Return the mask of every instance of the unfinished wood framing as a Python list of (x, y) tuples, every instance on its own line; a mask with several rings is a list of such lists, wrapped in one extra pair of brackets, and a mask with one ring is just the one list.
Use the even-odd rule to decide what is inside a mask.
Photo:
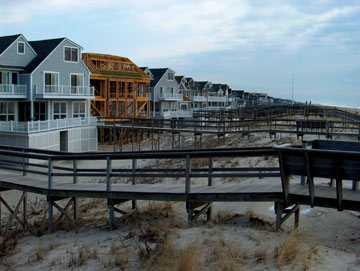
[(150, 118), (150, 99), (148, 98), (149, 90), (149, 84), (152, 79), (128, 58), (103, 54), (87, 53), (83, 53), (82, 59), (92, 73), (90, 77), (90, 84), (95, 88), (95, 99), (90, 100), (91, 108), (91, 113), (93, 116), (108, 117), (113, 117), (121, 119), (121, 117), (135, 117)]

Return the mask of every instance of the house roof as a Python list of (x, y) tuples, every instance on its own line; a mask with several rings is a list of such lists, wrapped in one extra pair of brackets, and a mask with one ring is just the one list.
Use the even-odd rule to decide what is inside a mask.
[(216, 92), (220, 90), (221, 88), (221, 84), (212, 84), (212, 88), (208, 90), (211, 92)]
[(184, 77), (185, 76), (175, 76), (175, 78), (178, 84), (180, 84), (182, 80)]
[(150, 87), (155, 87), (156, 85), (168, 69), (169, 68), (150, 68), (150, 70), (153, 76), (154, 80), (152, 81), (151, 82)]
[[(144, 72), (145, 69), (140, 68), (133, 62), (129, 58), (125, 57), (105, 54), (93, 53), (82, 53), (82, 59), (85, 64), (89, 69), (93, 75), (101, 75), (109, 77), (138, 78), (136, 79), (147, 80), (149, 81), (153, 79)], [(99, 62), (98, 65), (95, 63)]]
[(29, 43), (33, 49), (34, 49), (37, 54), (37, 55), (26, 67), (24, 72), (26, 73), (30, 73), (34, 71), (53, 50), (66, 38), (56, 38), (58, 39), (54, 39), (35, 41), (30, 41)]
[(138, 67), (144, 71), (149, 68), (147, 67)]
[(199, 88), (198, 89), (202, 90), (205, 86), (207, 82), (208, 81), (195, 81), (195, 85)]
[(21, 37), (21, 34), (17, 34), (17, 35), (6, 36), (0, 37), (0, 55), (16, 40), (20, 35)]

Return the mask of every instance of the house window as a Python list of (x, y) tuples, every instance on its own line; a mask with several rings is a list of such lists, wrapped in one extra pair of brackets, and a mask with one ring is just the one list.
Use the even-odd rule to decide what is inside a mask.
[(71, 74), (71, 93), (74, 94), (84, 94), (86, 93), (82, 93), (84, 89), (82, 88), (84, 81), (84, 75), (82, 74)]
[(166, 102), (164, 103), (163, 104), (163, 112), (165, 112), (169, 111), (169, 106), (167, 102)]
[(70, 62), (78, 62), (78, 48), (68, 47), (64, 47), (64, 60)]
[(164, 97), (164, 87), (160, 87), (160, 97)]
[(44, 75), (44, 79), (45, 93), (54, 93), (58, 92), (59, 74), (54, 72), (45, 72)]
[(46, 102), (34, 102), (34, 120), (45, 120), (47, 119), (46, 115)]
[(17, 45), (17, 53), (20, 54), (25, 54), (25, 43), (23, 42), (18, 42)]
[(173, 80), (174, 78), (174, 73), (169, 72), (168, 75), (168, 80)]
[(54, 102), (53, 120), (54, 119), (61, 119), (66, 118), (66, 109), (67, 105), (66, 102)]
[(13, 102), (0, 102), (0, 121), (14, 121), (15, 119), (15, 103)]
[(86, 114), (85, 116), (85, 102), (74, 102), (73, 105), (73, 118), (77, 118), (82, 117), (80, 118), (85, 118)]
[(7, 72), (4, 71), (0, 72), (0, 84), (10, 84), (10, 72)]
[(177, 103), (171, 103), (171, 111), (177, 111)]

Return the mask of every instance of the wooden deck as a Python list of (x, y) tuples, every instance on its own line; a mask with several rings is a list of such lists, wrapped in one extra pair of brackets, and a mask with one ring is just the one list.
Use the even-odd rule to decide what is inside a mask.
[[(2, 160), (0, 175), (0, 191), (15, 190), (23, 192), (19, 202), (13, 211), (0, 194), (0, 200), (12, 214), (6, 228), (7, 230), (15, 218), (19, 220), (17, 215), (22, 201), (25, 206), (27, 192), (45, 195), (48, 203), (49, 230), (52, 231), (58, 222), (53, 223), (53, 206), (62, 213), (58, 220), (64, 216), (74, 222), (77, 214), (77, 198), (106, 198), (109, 210), (109, 226), (113, 228), (115, 211), (125, 216), (130, 214), (115, 206), (127, 201), (132, 201), (133, 210), (136, 210), (136, 200), (174, 201), (185, 202), (189, 221), (196, 219), (201, 214), (211, 215), (211, 203), (216, 202), (275, 202), (276, 228), (278, 228), (291, 214), (295, 214), (295, 225), (299, 220), (299, 205), (305, 205), (334, 208), (340, 211), (347, 210), (360, 211), (360, 192), (357, 185), (360, 179), (360, 152), (333, 150), (308, 149), (297, 146), (291, 148), (287, 147), (221, 148), (196, 150), (198, 149), (163, 151), (120, 152), (107, 153), (89, 153), (81, 154), (0, 146), (0, 155), (18, 160)], [(252, 157), (267, 159), (279, 156), (280, 167), (265, 167), (260, 165), (247, 167), (228, 166), (223, 162)], [(336, 179), (336, 188), (319, 183), (319, 178)], [(290, 175), (307, 177), (307, 185), (299, 183), (300, 178), (291, 179)], [(67, 212), (67, 208), (73, 203), (74, 219)], [(86, 164), (86, 160), (97, 161), (100, 168), (93, 168), (94, 163)], [(62, 207), (55, 202), (68, 199), (66, 207)], [(159, 162), (147, 168), (146, 160)], [(124, 184), (116, 183), (118, 179), (130, 183)], [(175, 159), (176, 163), (169, 163), (168, 159)], [(161, 181), (161, 183), (145, 183), (151, 181)], [(94, 178), (103, 182), (97, 183)]]
[[(192, 185), (190, 193), (186, 193), (184, 184), (112, 184), (111, 191), (106, 191), (106, 184), (102, 183), (80, 183), (74, 184), (69, 181), (57, 181), (53, 183), (53, 188), (48, 190), (48, 179), (35, 176), (25, 176), (15, 173), (0, 172), (0, 188), (3, 190), (17, 190), (45, 195), (55, 197), (96, 198), (109, 198), (119, 200), (148, 200), (171, 201), (196, 202), (242, 202), (246, 201), (261, 202), (283, 202), (283, 193), (280, 179), (273, 178), (263, 183), (251, 183), (247, 181), (243, 181), (237, 184), (220, 184), (211, 186), (203, 185)], [(335, 188), (322, 185), (316, 185), (316, 192), (314, 206), (337, 208), (337, 196)], [(292, 204), (310, 205), (308, 186), (299, 184), (292, 183), (290, 187), (289, 197)], [(360, 191), (352, 191), (351, 188), (343, 188), (343, 199), (344, 209), (351, 210), (360, 211)]]

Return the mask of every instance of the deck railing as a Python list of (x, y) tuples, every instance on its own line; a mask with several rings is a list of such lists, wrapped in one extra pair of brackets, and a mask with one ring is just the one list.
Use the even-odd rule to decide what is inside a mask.
[(6, 84), (5, 84), (0, 84), (0, 96), (3, 95), (27, 95), (27, 86), (25, 85)]
[(15, 121), (0, 121), (0, 132), (9, 132), (24, 133), (28, 134), (33, 133), (42, 132), (61, 129), (82, 126), (92, 126), (97, 125), (97, 117), (90, 117), (86, 118), (70, 118), (50, 120), (38, 121), (19, 122)]
[(94, 96), (94, 87), (84, 86), (77, 86), (55, 85), (45, 85), (41, 86), (35, 85), (35, 93), (36, 95), (49, 96)]

